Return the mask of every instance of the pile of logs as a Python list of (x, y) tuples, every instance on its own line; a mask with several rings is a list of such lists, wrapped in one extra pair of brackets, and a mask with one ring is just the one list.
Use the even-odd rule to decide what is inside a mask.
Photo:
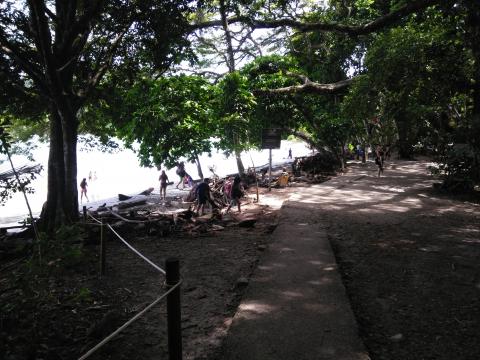
[[(142, 233), (153, 236), (165, 236), (175, 232), (199, 233), (222, 230), (227, 226), (234, 223), (244, 227), (253, 227), (257, 219), (249, 218), (236, 218), (230, 215), (222, 215), (220, 210), (229, 204), (228, 196), (224, 192), (225, 179), (216, 178), (210, 185), (211, 211), (203, 216), (197, 216), (194, 211), (196, 192), (196, 186), (193, 187), (182, 202), (166, 201), (161, 204), (148, 202), (148, 196), (140, 196), (129, 197), (119, 196), (122, 200), (117, 205), (108, 207), (104, 205), (88, 213), (92, 216), (87, 216), (86, 220), (88, 224), (94, 224), (92, 217), (119, 230), (124, 234), (129, 232)], [(98, 226), (88, 226), (89, 232), (89, 241), (97, 242), (98, 237)], [(142, 192), (138, 195), (149, 195)]]
[(300, 176), (304, 174), (313, 174), (311, 175), (320, 174), (324, 175), (327, 174), (334, 174), (339, 168), (341, 164), (337, 158), (331, 153), (324, 151), (316, 154), (312, 156), (301, 157), (297, 157), (292, 164), (292, 170), (295, 176)]

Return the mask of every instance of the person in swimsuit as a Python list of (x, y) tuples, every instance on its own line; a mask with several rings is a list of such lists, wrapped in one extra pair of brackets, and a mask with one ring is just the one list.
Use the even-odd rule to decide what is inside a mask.
[[(160, 184), (160, 199), (166, 199), (166, 191), (168, 180), (169, 180), (167, 174), (166, 176), (165, 170), (162, 170), (162, 172), (159, 178)], [(163, 193), (163, 198), (162, 196)]]
[(85, 195), (86, 200), (87, 198), (87, 203), (89, 200), (87, 194), (87, 183), (86, 178), (83, 178), (83, 179), (80, 184), (81, 192), (81, 204), (83, 201), (83, 196)]

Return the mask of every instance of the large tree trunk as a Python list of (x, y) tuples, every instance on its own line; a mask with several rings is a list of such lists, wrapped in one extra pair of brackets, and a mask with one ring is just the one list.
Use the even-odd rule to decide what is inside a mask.
[(200, 160), (197, 154), (195, 157), (195, 160), (197, 168), (198, 175), (202, 181), (204, 180), (204, 176), (201, 165)]
[(237, 164), (238, 172), (241, 177), (245, 172), (245, 169), (243, 163), (241, 159), (241, 152), (237, 150), (235, 150), (235, 156)]
[(78, 192), (76, 184), (77, 180), (77, 156), (76, 152), (77, 136), (77, 120), (73, 111), (69, 111), (69, 106), (62, 107), (67, 110), (62, 111), (56, 105), (52, 105), (50, 116), (50, 149), (48, 163), (48, 178), (47, 201), (42, 212), (40, 223), (41, 230), (51, 233), (57, 228), (62, 225), (72, 223), (77, 221), (79, 216), (78, 205)]
[(409, 160), (413, 159), (413, 145), (411, 141), (412, 136), (411, 135), (411, 131), (410, 127), (411, 125), (407, 119), (406, 115), (403, 111), (399, 111), (396, 116), (395, 121), (397, 127), (398, 133), (398, 158), (403, 159)]

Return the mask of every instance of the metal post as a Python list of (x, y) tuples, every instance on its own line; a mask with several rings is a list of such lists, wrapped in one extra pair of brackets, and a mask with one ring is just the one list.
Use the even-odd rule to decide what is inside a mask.
[[(182, 360), (182, 349), (181, 326), (181, 317), (180, 294), (180, 287), (178, 287), (167, 295), (167, 312), (168, 334), (168, 338), (169, 360)], [(165, 263), (166, 275), (166, 283), (168, 287), (174, 286), (176, 284), (180, 281), (179, 260), (175, 258), (168, 258)]]
[(83, 220), (85, 224), (87, 221), (87, 207), (85, 206), (83, 206)]
[(104, 276), (106, 272), (106, 249), (104, 235), (104, 230), (103, 219), (101, 220), (100, 231), (100, 264), (101, 276)]
[(268, 191), (271, 191), (272, 172), (272, 150), (270, 147), (269, 152), (269, 186)]

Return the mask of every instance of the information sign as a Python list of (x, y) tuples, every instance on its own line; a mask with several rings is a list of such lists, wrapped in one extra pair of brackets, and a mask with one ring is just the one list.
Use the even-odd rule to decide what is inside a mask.
[(271, 128), (269, 129), (263, 129), (262, 132), (262, 149), (278, 149), (280, 148), (281, 138), (281, 129), (275, 128)]

